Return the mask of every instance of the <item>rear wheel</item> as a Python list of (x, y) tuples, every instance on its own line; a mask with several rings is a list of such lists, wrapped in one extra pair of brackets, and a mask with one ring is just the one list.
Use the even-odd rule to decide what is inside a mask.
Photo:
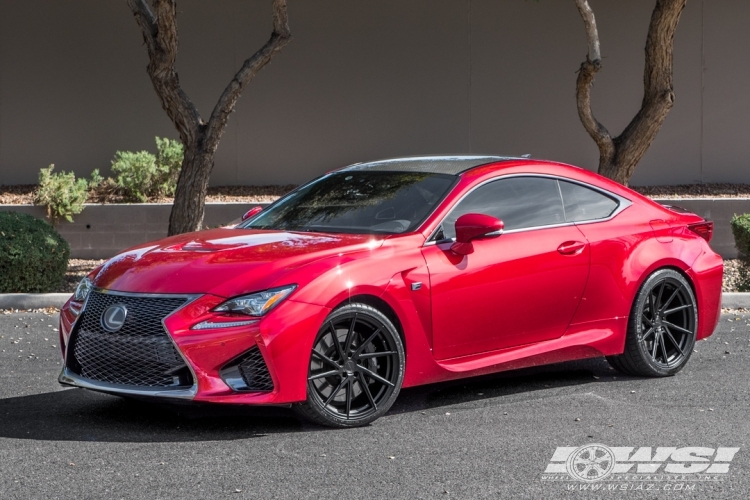
[(305, 418), (319, 424), (334, 427), (351, 427), (365, 425), (380, 417), (391, 407), (400, 390), (404, 373), (404, 353), (403, 344), (397, 331), (388, 318), (375, 308), (362, 304), (347, 304), (332, 312), (319, 331), (314, 342), (309, 362), (307, 392), (307, 401), (295, 405), (295, 410)]
[(644, 282), (636, 296), (630, 315), (624, 354), (607, 358), (611, 365), (619, 371), (629, 375), (659, 377), (673, 375), (683, 368), (692, 354), (695, 342), (698, 322), (697, 304), (690, 285), (681, 273), (670, 269), (662, 269), (655, 272)]

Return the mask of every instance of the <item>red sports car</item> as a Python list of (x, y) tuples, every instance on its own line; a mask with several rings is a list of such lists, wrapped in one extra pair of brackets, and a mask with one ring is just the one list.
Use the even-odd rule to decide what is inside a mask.
[(353, 165), (327, 174), (299, 188), (235, 226), (175, 236), (124, 251), (90, 274), (61, 311), (62, 384), (130, 397), (179, 398), (202, 402), (293, 406), (301, 415), (320, 424), (338, 427), (365, 425), (386, 413), (402, 388), (566, 360), (605, 356), (618, 371), (639, 376), (669, 376), (681, 370), (689, 359), (696, 341), (711, 335), (719, 319), (723, 261), (709, 246), (713, 223), (678, 208), (661, 206), (616, 183), (574, 166), (525, 158), (458, 156), (401, 158)]

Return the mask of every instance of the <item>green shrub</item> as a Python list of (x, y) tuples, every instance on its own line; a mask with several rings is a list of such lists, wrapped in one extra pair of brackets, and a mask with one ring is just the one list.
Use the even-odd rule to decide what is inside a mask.
[(737, 271), (737, 277), (735, 283), (736, 288), (738, 292), (750, 292), (750, 267), (747, 262), (744, 261), (738, 264)]
[(156, 137), (157, 151), (156, 161), (159, 172), (159, 177), (157, 181), (160, 193), (166, 196), (173, 196), (175, 192), (177, 183), (184, 156), (184, 147), (180, 141)]
[(117, 152), (112, 163), (112, 171), (117, 174), (116, 183), (126, 197), (132, 200), (143, 202), (154, 196), (173, 196), (174, 194), (184, 154), (182, 145), (179, 141), (156, 137), (157, 156), (146, 151), (136, 152)]
[(135, 152), (124, 151), (126, 152), (117, 151), (112, 164), (112, 169), (113, 173), (117, 174), (116, 183), (123, 191), (128, 198), (142, 202), (146, 202), (153, 189), (154, 180), (158, 177), (158, 172), (156, 164), (156, 157), (147, 151)]
[(72, 216), (80, 213), (86, 200), (89, 186), (85, 179), (76, 179), (73, 172), (65, 172), (53, 173), (54, 164), (45, 169), (41, 169), (39, 176), (39, 187), (35, 194), (34, 204), (46, 206), (48, 218), (55, 224), (60, 218), (64, 218), (70, 222), (74, 221)]
[(62, 282), (67, 268), (70, 251), (69, 245), (55, 230), (51, 225), (30, 215), (14, 212), (0, 212), (0, 293), (41, 293), (54, 291)]
[(735, 241), (736, 247), (738, 249), (739, 257), (746, 262), (750, 260), (750, 214), (737, 215), (735, 214), (731, 220), (731, 226)]

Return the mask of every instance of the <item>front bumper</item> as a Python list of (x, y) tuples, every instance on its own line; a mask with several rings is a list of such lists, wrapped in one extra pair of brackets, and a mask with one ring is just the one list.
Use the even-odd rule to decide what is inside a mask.
[[(58, 379), (61, 384), (107, 393), (137, 397), (187, 400), (217, 403), (262, 405), (284, 405), (305, 400), (309, 357), (315, 335), (324, 319), (330, 311), (326, 308), (288, 299), (266, 316), (249, 325), (213, 329), (191, 330), (194, 325), (207, 321), (218, 321), (224, 316), (210, 311), (226, 298), (210, 295), (202, 295), (191, 300), (162, 320), (164, 329), (192, 372), (193, 387), (146, 387), (116, 384), (84, 377), (73, 369), (75, 364), (69, 351), (71, 336), (81, 316), (87, 312), (85, 308), (79, 317), (70, 309), (70, 301), (62, 308), (60, 318), (60, 340), (63, 351), (64, 367)], [(273, 389), (269, 391), (235, 390), (227, 382), (227, 366), (254, 349), (258, 350), (264, 361), (273, 384)], [(123, 292), (104, 291), (115, 295)]]

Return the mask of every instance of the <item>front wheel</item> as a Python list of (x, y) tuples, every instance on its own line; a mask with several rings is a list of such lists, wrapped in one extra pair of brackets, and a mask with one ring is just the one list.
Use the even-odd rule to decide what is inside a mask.
[(660, 377), (673, 375), (683, 368), (692, 354), (696, 339), (698, 320), (697, 303), (691, 287), (683, 275), (672, 269), (662, 269), (655, 272), (644, 282), (635, 298), (629, 321), (624, 354), (607, 358), (613, 367), (626, 374), (640, 376)]
[(375, 308), (362, 304), (355, 303), (343, 306), (330, 314), (319, 331), (314, 342), (309, 362), (307, 392), (307, 401), (295, 405), (295, 410), (305, 418), (319, 424), (334, 427), (354, 427), (368, 424), (383, 415), (392, 405), (399, 393), (404, 375), (404, 348), (399, 334), (389, 319)]

